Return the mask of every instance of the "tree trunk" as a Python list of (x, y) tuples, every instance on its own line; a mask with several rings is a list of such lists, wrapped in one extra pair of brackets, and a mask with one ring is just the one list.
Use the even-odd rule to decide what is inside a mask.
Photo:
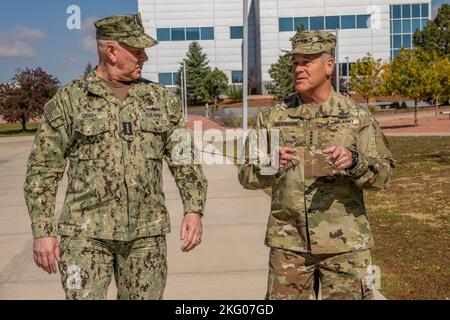
[(438, 115), (439, 99), (439, 97), (438, 95), (435, 99), (435, 115)]
[(22, 132), (27, 131), (26, 125), (27, 121), (25, 120), (28, 120), (24, 117), (21, 117), (20, 123), (22, 124)]
[(414, 100), (414, 126), (417, 126), (418, 125), (417, 112), (417, 100)]

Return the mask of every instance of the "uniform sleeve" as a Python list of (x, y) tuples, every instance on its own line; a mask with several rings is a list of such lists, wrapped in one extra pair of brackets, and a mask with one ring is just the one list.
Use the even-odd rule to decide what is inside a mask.
[(44, 108), (44, 117), (38, 129), (28, 161), (27, 166), (26, 180), (24, 186), (24, 194), (26, 203), (32, 224), (32, 230), (34, 238), (49, 237), (56, 237), (57, 230), (54, 211), (55, 207), (55, 201), (58, 185), (63, 175), (66, 164), (65, 156), (69, 142), (67, 126), (61, 102), (57, 94), (54, 98), (47, 103)]
[(247, 189), (254, 190), (267, 188), (272, 186), (276, 179), (275, 176), (270, 167), (270, 144), (268, 132), (263, 112), (258, 115), (256, 126), (249, 132), (245, 142), (244, 153), (242, 161), (243, 163), (239, 165), (238, 172), (238, 178), (241, 185)]
[(174, 178), (180, 193), (182, 200), (185, 214), (192, 212), (197, 213), (203, 216), (207, 192), (207, 180), (203, 173), (201, 165), (196, 160), (195, 154), (196, 154), (194, 142), (190, 133), (186, 127), (184, 119), (181, 113), (181, 102), (175, 97), (168, 94), (167, 101), (168, 113), (169, 115), (170, 129), (167, 136), (167, 140), (165, 150), (165, 159)]
[(357, 151), (359, 155), (358, 161), (355, 167), (350, 171), (350, 175), (358, 186), (363, 189), (383, 189), (387, 187), (393, 174), (394, 166), (394, 160), (391, 152), (389, 149), (389, 144), (380, 127), (376, 120), (372, 117), (370, 117), (366, 120), (362, 120), (368, 124), (362, 126), (356, 139)]

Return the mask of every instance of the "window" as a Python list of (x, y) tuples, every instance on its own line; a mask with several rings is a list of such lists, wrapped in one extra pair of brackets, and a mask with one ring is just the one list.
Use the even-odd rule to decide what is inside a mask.
[(371, 25), (370, 20), (370, 15), (358, 15), (357, 18), (357, 27), (358, 29), (365, 28), (370, 28)]
[(160, 73), (158, 74), (159, 78), (159, 83), (165, 85), (173, 85), (172, 73)]
[(243, 39), (243, 27), (241, 26), (231, 26), (230, 29), (230, 39)]
[(419, 18), (421, 15), (420, 9), (421, 11), (421, 5), (419, 4), (412, 4), (412, 17), (415, 18)]
[(391, 6), (391, 14), (393, 19), (400, 19), (401, 17), (401, 5), (393, 5), (395, 6)]
[(421, 7), (421, 16), (423, 17), (427, 17), (428, 19), (429, 15), (429, 11), (428, 4), (422, 4)]
[(339, 29), (340, 27), (340, 21), (339, 16), (327, 16), (326, 18), (325, 16), (326, 24), (326, 29)]
[(201, 30), (201, 39), (204, 40), (214, 40), (214, 28), (212, 27), (202, 27)]
[(242, 83), (243, 81), (243, 72), (241, 71), (232, 71), (231, 73), (232, 83)]
[(185, 29), (183, 28), (172, 28), (171, 31), (171, 37), (172, 41), (184, 41), (185, 39)]
[(392, 24), (393, 26), (393, 33), (397, 33), (400, 34), (401, 32), (401, 20), (394, 20)]
[(421, 30), (420, 25), (420, 19), (412, 19), (412, 26), (411, 30), (413, 33), (417, 30)]
[(403, 28), (402, 26), (402, 32), (405, 33), (410, 33), (411, 31), (411, 19), (406, 19), (404, 20), (403, 20), (402, 24)]
[(406, 48), (411, 48), (412, 45), (411, 36), (410, 34), (406, 35), (403, 35), (403, 46), (401, 47)]
[(309, 21), (308, 17), (297, 17), (299, 18), (294, 18), (294, 25), (295, 29), (296, 29), (302, 25), (303, 25), (304, 29), (305, 30), (309, 30)]
[(177, 81), (179, 77), (179, 73), (177, 72), (173, 73), (159, 73), (158, 75), (159, 79), (159, 83), (167, 86), (171, 86), (176, 85)]
[[(402, 48), (406, 48), (409, 49), (414, 48), (413, 35), (417, 29), (422, 31), (428, 21), (428, 4), (406, 4), (404, 5), (390, 5), (391, 19), (391, 57), (392, 59), (396, 57)], [(426, 17), (422, 16), (426, 10)]]
[(400, 48), (402, 47), (401, 40), (401, 35), (394, 35), (393, 38), (393, 48)]
[[(371, 15), (345, 15), (341, 16), (327, 16), (305, 17), (283, 18), (279, 18), (279, 32), (290, 31), (295, 31), (299, 27), (303, 25), (305, 30), (327, 30), (344, 29), (367, 28), (371, 28)], [(401, 9), (401, 6), (398, 7)]]
[(310, 20), (310, 30), (323, 30), (324, 28), (324, 18), (323, 16), (321, 17), (311, 17)]
[(198, 28), (186, 28), (186, 40), (199, 40), (200, 38), (200, 29)]
[(356, 16), (354, 15), (344, 15), (346, 16), (341, 16), (341, 28), (344, 29), (355, 29), (356, 25)]
[(280, 32), (287, 31), (294, 31), (293, 18), (279, 18), (279, 30)]
[(158, 28), (157, 31), (157, 40), (160, 41), (170, 41), (171, 39), (170, 32), (170, 28)]
[(407, 5), (402, 5), (402, 18), (410, 18), (411, 16), (411, 5), (409, 4), (405, 4)]

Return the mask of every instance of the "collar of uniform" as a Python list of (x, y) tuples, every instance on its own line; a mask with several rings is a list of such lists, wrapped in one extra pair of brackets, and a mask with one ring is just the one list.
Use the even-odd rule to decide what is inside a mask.
[(340, 112), (339, 101), (338, 96), (334, 89), (332, 89), (331, 92), (330, 96), (328, 100), (322, 104), (320, 106), (319, 112), (316, 117), (337, 116), (339, 116)]
[(294, 117), (300, 117), (304, 119), (319, 118), (331, 116), (339, 116), (340, 112), (337, 93), (332, 89), (329, 99), (320, 105), (314, 104), (309, 104), (303, 103), (300, 95), (297, 95), (297, 99), (298, 103), (296, 108), (289, 108), (288, 111), (289, 116)]

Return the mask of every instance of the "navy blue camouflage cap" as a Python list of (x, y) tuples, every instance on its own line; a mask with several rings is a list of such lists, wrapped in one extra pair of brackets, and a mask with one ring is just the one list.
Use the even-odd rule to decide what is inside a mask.
[(159, 42), (145, 33), (140, 14), (128, 14), (124, 15), (117, 15), (104, 18), (94, 22), (96, 28), (97, 40), (111, 40), (120, 42), (136, 48), (146, 48), (155, 46)]

